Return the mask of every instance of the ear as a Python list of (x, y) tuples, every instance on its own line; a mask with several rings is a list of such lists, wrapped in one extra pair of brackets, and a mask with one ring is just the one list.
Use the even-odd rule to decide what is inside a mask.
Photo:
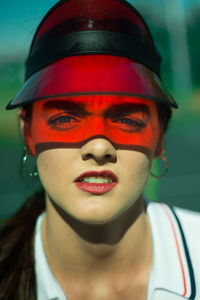
[(24, 143), (24, 144), (27, 148), (28, 154), (32, 156), (36, 156), (35, 150), (32, 139), (31, 134), (31, 120), (27, 118), (26, 111), (23, 107), (22, 109), (20, 109), (18, 113), (20, 125), (20, 128)]
[(164, 136), (165, 135), (161, 134), (160, 135), (156, 149), (154, 154), (154, 158), (158, 158), (159, 157), (163, 154), (165, 153), (164, 144)]

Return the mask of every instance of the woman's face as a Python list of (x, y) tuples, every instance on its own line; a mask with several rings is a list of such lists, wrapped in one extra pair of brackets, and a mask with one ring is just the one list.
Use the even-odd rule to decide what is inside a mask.
[(59, 101), (45, 100), (33, 103), (32, 120), (26, 138), (31, 153), (37, 156), (37, 165), (40, 178), (48, 197), (52, 198), (65, 211), (77, 219), (89, 223), (103, 223), (117, 217), (133, 204), (141, 195), (149, 174), (152, 159), (162, 151), (161, 144), (161, 135), (155, 102), (148, 100), (142, 100), (137, 98), (125, 97), (91, 96), (89, 97), (79, 97), (68, 99), (63, 99), (61, 106)]

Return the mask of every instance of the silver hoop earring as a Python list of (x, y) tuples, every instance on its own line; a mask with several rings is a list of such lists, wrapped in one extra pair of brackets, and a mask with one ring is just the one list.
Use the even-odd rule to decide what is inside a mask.
[(156, 175), (151, 172), (150, 173), (151, 176), (155, 178), (159, 179), (165, 176), (168, 171), (168, 163), (166, 158), (162, 155), (160, 157), (161, 159), (164, 163), (165, 169), (164, 169), (162, 174), (160, 175)]
[(23, 173), (31, 177), (38, 177), (38, 173), (36, 168), (35, 166), (35, 170), (31, 171), (29, 171), (27, 166), (28, 164), (28, 160), (30, 156), (29, 155), (27, 151), (27, 149), (28, 148), (24, 147), (24, 150), (22, 158), (22, 165)]

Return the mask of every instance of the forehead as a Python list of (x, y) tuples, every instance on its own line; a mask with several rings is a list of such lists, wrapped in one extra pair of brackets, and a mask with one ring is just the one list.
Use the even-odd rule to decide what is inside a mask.
[(145, 111), (151, 114), (151, 113), (156, 112), (156, 103), (152, 100), (139, 98), (131, 96), (107, 95), (85, 95), (83, 96), (75, 96), (58, 98), (54, 98), (42, 100), (34, 103), (33, 108), (34, 110), (47, 111), (52, 109), (56, 110), (75, 109), (86, 111), (89, 113), (104, 112), (110, 109), (117, 111), (121, 109), (127, 110), (132, 109), (138, 110)]

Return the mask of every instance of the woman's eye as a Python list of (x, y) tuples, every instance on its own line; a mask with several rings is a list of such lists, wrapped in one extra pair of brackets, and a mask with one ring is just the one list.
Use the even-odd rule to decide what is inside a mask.
[(52, 117), (48, 120), (48, 123), (52, 128), (57, 129), (63, 130), (71, 128), (76, 123), (80, 121), (76, 118), (69, 115), (57, 115)]
[(118, 118), (114, 120), (111, 121), (115, 123), (116, 123), (120, 126), (125, 129), (131, 130), (138, 131), (145, 127), (147, 125), (141, 120), (136, 118), (126, 117), (121, 117), (119, 118)]

